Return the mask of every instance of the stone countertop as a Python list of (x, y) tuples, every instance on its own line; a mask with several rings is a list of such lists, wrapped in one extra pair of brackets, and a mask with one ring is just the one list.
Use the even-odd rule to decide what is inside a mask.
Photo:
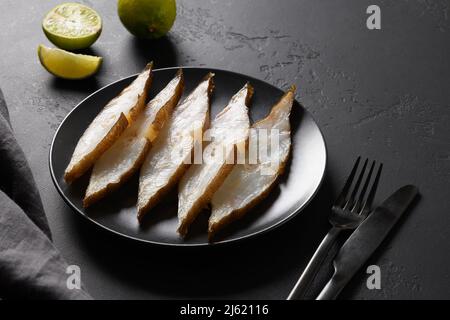
[[(177, 21), (167, 38), (152, 42), (137, 41), (123, 28), (116, 14), (116, 2), (108, 0), (79, 1), (97, 9), (104, 21), (103, 33), (89, 52), (104, 56), (104, 65), (96, 78), (73, 82), (53, 78), (39, 64), (36, 52), (39, 43), (49, 44), (39, 26), (45, 13), (61, 1), (3, 0), (0, 35), (0, 83), (10, 110), (14, 131), (28, 158), (41, 193), (56, 245), (70, 263), (81, 266), (83, 282), (95, 298), (110, 299), (219, 298), (284, 299), (327, 230), (328, 210), (356, 156), (361, 155), (382, 161), (385, 166), (377, 198), (377, 203), (403, 184), (416, 184), (421, 192), (421, 198), (407, 218), (403, 218), (369, 263), (380, 265), (382, 274), (382, 290), (366, 289), (364, 271), (360, 272), (342, 294), (343, 298), (362, 299), (385, 298), (395, 299), (450, 298), (450, 89), (450, 32), (448, 1), (383, 1), (349, 0), (345, 1), (245, 0), (178, 1)], [(154, 60), (157, 68), (182, 65), (205, 66), (227, 69), (251, 75), (283, 88), (293, 83), (299, 88), (298, 99), (315, 118), (323, 131), (328, 146), (328, 161), (325, 182), (314, 201), (302, 213), (285, 225), (256, 239), (214, 250), (172, 249), (141, 245), (115, 237), (90, 224), (72, 211), (63, 201), (52, 184), (48, 167), (48, 156), (51, 139), (64, 116), (84, 97), (111, 82), (139, 71), (150, 60)], [(367, 30), (366, 25), (366, 9), (372, 3), (381, 7), (381, 30)]]

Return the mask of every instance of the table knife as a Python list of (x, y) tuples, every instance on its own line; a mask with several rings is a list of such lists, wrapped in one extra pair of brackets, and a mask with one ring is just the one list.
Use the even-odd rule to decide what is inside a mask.
[(392, 228), (414, 199), (418, 193), (418, 189), (414, 186), (408, 185), (400, 188), (372, 212), (368, 217), (352, 234), (347, 240), (339, 251), (333, 262), (335, 271), (332, 277), (318, 296), (316, 300), (328, 300), (335, 299), (354, 275), (364, 264), (378, 247)]

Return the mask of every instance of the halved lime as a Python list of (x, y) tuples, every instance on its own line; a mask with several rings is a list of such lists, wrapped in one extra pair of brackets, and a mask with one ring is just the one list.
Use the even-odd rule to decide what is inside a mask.
[(84, 5), (76, 3), (64, 3), (52, 9), (45, 17), (42, 23), (43, 30), (49, 40), (58, 47), (67, 50), (76, 50), (86, 48), (90, 46), (96, 41), (100, 34), (102, 29), (102, 20), (96, 11)]
[(52, 74), (58, 77), (66, 79), (81, 79), (86, 78), (96, 73), (100, 68), (102, 61), (102, 57), (79, 54), (75, 54), (61, 49), (53, 48), (49, 48), (39, 44), (38, 51), (39, 59), (44, 68)]

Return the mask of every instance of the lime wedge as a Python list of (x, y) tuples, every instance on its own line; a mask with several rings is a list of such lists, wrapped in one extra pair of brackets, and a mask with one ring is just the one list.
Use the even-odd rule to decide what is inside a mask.
[(61, 49), (53, 48), (49, 48), (39, 44), (38, 51), (39, 60), (46, 70), (55, 76), (66, 79), (81, 79), (86, 78), (96, 73), (100, 68), (102, 61), (102, 57), (79, 54), (75, 54)]
[(43, 30), (49, 40), (58, 47), (67, 50), (76, 50), (86, 48), (90, 46), (96, 41), (100, 34), (102, 29), (102, 20), (96, 11), (84, 5), (76, 3), (64, 3), (52, 9), (45, 17), (42, 23)]

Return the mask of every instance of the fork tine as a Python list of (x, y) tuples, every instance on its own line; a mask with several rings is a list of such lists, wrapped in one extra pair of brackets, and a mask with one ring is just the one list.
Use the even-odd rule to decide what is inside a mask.
[(365, 180), (365, 182), (359, 196), (357, 201), (356, 201), (355, 205), (352, 209), (352, 211), (359, 213), (361, 213), (360, 212), (362, 208), (362, 203), (364, 199), (369, 183), (371, 179), (372, 174), (375, 166), (375, 161), (372, 161), (372, 163), (368, 174)]
[(347, 179), (345, 184), (341, 192), (336, 201), (336, 205), (342, 207), (343, 207), (345, 203), (345, 199), (353, 181), (355, 175), (360, 162), (361, 156), (358, 156), (358, 157), (355, 162), (351, 172)]
[(371, 189), (365, 202), (364, 202), (362, 210), (361, 215), (367, 215), (370, 210), (372, 203), (376, 193), (377, 188), (380, 178), (383, 166), (381, 162), (378, 167), (378, 170), (374, 181), (372, 185)]
[(357, 193), (363, 177), (367, 166), (368, 160), (367, 157), (358, 177), (357, 181), (353, 188), (353, 190), (347, 202), (344, 207), (344, 209), (348, 208), (352, 208), (354, 204), (354, 200)]

